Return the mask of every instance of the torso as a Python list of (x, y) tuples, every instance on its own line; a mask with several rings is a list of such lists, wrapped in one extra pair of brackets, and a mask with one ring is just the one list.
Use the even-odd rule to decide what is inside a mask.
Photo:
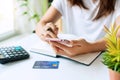
[(98, 1), (100, 0), (95, 0), (95, 2), (94, 4), (92, 0), (84, 0), (86, 6), (87, 5), (89, 8), (89, 10), (82, 9), (77, 6), (70, 7), (70, 6), (67, 2), (67, 0), (60, 0), (61, 4), (62, 4), (61, 7), (60, 11), (63, 17), (63, 24), (64, 22), (63, 29), (64, 33), (68, 33), (76, 35), (80, 37), (80, 38), (84, 38), (89, 41), (93, 41), (97, 40), (101, 38), (105, 35), (105, 32), (103, 31), (104, 25), (109, 26), (110, 26), (110, 24), (114, 21), (115, 17), (114, 18), (115, 14), (111, 14), (105, 18), (104, 17), (99, 19), (100, 20), (94, 21), (93, 20), (93, 19), (96, 15), (98, 11)]

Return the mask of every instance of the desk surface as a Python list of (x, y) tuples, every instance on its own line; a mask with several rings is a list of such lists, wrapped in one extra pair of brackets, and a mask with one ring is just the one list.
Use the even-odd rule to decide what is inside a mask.
[[(36, 44), (38, 42), (34, 42), (34, 36), (37, 36), (34, 34), (28, 36), (23, 38), (15, 43), (14, 42), (14, 41), (4, 45), (13, 45), (13, 44), (17, 45), (21, 45), (28, 51), (30, 55), (30, 58), (28, 59), (14, 62), (2, 65), (1, 63), (0, 66), (0, 80), (109, 80), (109, 77), (108, 70), (101, 62), (101, 56), (98, 57), (90, 66), (86, 66), (69, 60), (62, 58), (54, 58), (42, 55), (29, 52), (29, 50), (30, 50), (32, 45)], [(40, 61), (43, 60), (60, 61), (59, 69), (34, 69), (32, 68), (34, 64), (35, 61)]]

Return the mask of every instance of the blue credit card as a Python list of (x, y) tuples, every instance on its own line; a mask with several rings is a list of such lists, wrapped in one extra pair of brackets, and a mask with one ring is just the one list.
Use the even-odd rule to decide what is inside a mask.
[(35, 69), (58, 69), (59, 65), (59, 61), (36, 61), (33, 67)]

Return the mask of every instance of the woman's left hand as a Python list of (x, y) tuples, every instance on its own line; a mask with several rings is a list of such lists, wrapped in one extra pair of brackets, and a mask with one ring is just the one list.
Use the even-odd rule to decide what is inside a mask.
[(53, 42), (51, 41), (50, 43), (53, 48), (58, 55), (65, 55), (70, 57), (75, 56), (81, 54), (87, 53), (91, 51), (91, 43), (88, 42), (84, 39), (81, 39), (77, 40), (73, 40), (71, 41), (73, 46), (71, 47), (69, 47), (63, 44), (57, 42)]

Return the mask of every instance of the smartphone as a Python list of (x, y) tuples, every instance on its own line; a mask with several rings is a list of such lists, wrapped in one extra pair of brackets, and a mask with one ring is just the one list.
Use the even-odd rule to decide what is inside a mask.
[(52, 41), (60, 43), (69, 47), (72, 47), (71, 41), (66, 39), (53, 38), (47, 38), (44, 40), (48, 41)]

